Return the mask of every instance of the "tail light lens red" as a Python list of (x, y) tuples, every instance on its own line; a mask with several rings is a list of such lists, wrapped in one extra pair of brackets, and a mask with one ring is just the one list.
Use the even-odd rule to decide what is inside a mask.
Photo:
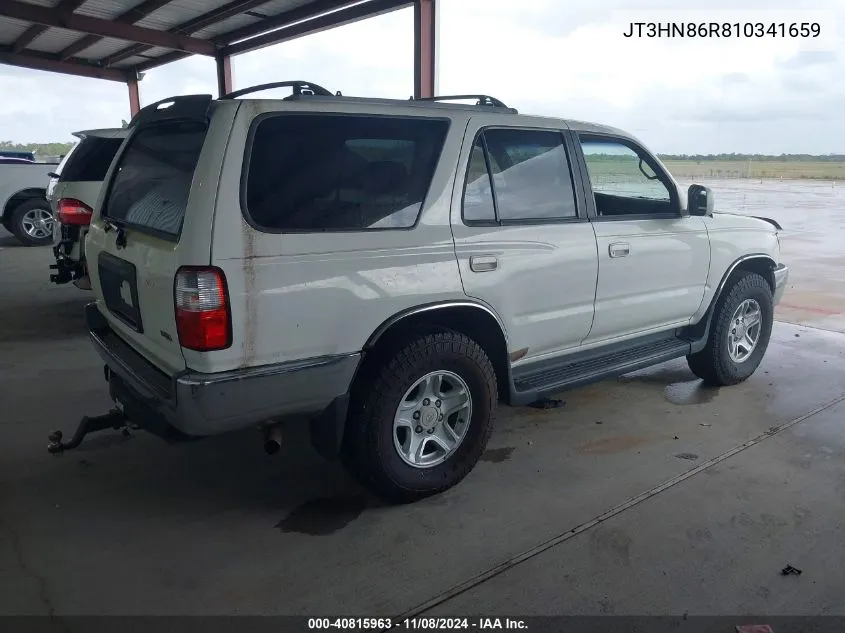
[(227, 288), (223, 271), (213, 267), (183, 267), (178, 270), (175, 279), (174, 298), (177, 329), (180, 345), (185, 348), (197, 351), (210, 351), (228, 348), (231, 344), (231, 322)]
[(62, 198), (57, 203), (58, 219), (60, 223), (68, 225), (84, 225), (86, 226), (90, 224), (93, 211), (89, 206), (78, 200), (70, 198)]

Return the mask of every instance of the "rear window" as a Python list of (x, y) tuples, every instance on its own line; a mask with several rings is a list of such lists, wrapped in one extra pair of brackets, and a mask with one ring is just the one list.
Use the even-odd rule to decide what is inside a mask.
[(255, 127), (245, 188), (245, 210), (254, 225), (269, 232), (303, 232), (405, 228), (414, 226), (426, 195), (448, 130), (448, 121), (435, 119), (320, 114), (299, 115), (292, 114), (264, 118)]
[(62, 182), (72, 181), (77, 182), (99, 182), (104, 179), (109, 167), (123, 140), (119, 138), (114, 139), (110, 138), (87, 137), (79, 142), (58, 172)]
[(170, 122), (141, 129), (134, 134), (122, 155), (108, 195), (103, 215), (119, 223), (174, 237), (179, 237), (193, 177), (207, 130), (206, 125), (198, 122)]

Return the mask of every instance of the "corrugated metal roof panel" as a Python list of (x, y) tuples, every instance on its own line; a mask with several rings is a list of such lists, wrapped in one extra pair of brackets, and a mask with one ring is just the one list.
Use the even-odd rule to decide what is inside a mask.
[(134, 7), (140, 4), (143, 0), (88, 0), (75, 11), (80, 14), (103, 19), (112, 19), (117, 16), (122, 14)]
[(153, 47), (143, 52), (142, 56), (146, 58), (157, 57), (167, 54), (172, 53), (172, 50), (160, 47)]
[(57, 53), (84, 35), (80, 32), (56, 28), (50, 28), (33, 40), (28, 46), (28, 48), (42, 52), (53, 53)]
[(22, 21), (10, 18), (0, 17), (0, 44), (5, 44), (10, 45), (28, 28), (29, 24)]
[(134, 56), (121, 61), (114, 65), (113, 68), (131, 68), (145, 62), (150, 61), (150, 60), (142, 57)]
[(140, 26), (166, 30), (199, 16), (212, 10), (228, 4), (228, 0), (174, 0), (137, 23)]
[(275, 16), (313, 2), (313, 0), (270, 0), (270, 1), (256, 8), (255, 11), (268, 16)]
[(232, 30), (259, 22), (261, 18), (256, 18), (251, 16), (242, 14), (212, 25), (193, 34), (194, 37), (209, 39), (217, 35), (228, 32)]
[(107, 56), (115, 53), (127, 47), (128, 43), (122, 40), (117, 40), (109, 38), (105, 38), (80, 52), (78, 56), (89, 59), (101, 59)]

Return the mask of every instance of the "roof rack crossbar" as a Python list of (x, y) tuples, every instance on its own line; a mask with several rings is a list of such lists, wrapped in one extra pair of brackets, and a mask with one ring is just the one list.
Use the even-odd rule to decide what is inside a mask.
[(220, 99), (231, 99), (255, 92), (278, 88), (289, 87), (293, 88), (293, 95), (302, 95), (339, 96), (339, 93), (336, 95), (325, 88), (312, 82), (298, 81), (286, 81), (266, 83), (245, 88), (228, 93), (220, 97)]
[(478, 94), (468, 94), (466, 95), (446, 95), (429, 97), (413, 98), (410, 100), (425, 101), (442, 101), (468, 99), (476, 99), (477, 101), (476, 105), (493, 107), (508, 108), (503, 102), (496, 98), (488, 95)]

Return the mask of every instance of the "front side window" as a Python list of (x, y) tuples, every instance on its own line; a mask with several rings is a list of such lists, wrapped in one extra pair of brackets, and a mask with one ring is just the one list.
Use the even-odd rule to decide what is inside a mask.
[(266, 118), (257, 123), (250, 152), (245, 191), (245, 209), (251, 219), (260, 229), (276, 232), (349, 231), (411, 227), (415, 224), (432, 179), (448, 129), (448, 121), (432, 119), (322, 114), (291, 114)]
[(587, 139), (581, 138), (581, 145), (599, 216), (653, 215), (671, 213), (673, 208), (670, 190), (657, 174), (647, 160), (626, 143), (610, 139)]
[(568, 219), (578, 217), (569, 162), (562, 135), (554, 130), (489, 129), (479, 135), (470, 158), (463, 204), (464, 221), (541, 221)]

